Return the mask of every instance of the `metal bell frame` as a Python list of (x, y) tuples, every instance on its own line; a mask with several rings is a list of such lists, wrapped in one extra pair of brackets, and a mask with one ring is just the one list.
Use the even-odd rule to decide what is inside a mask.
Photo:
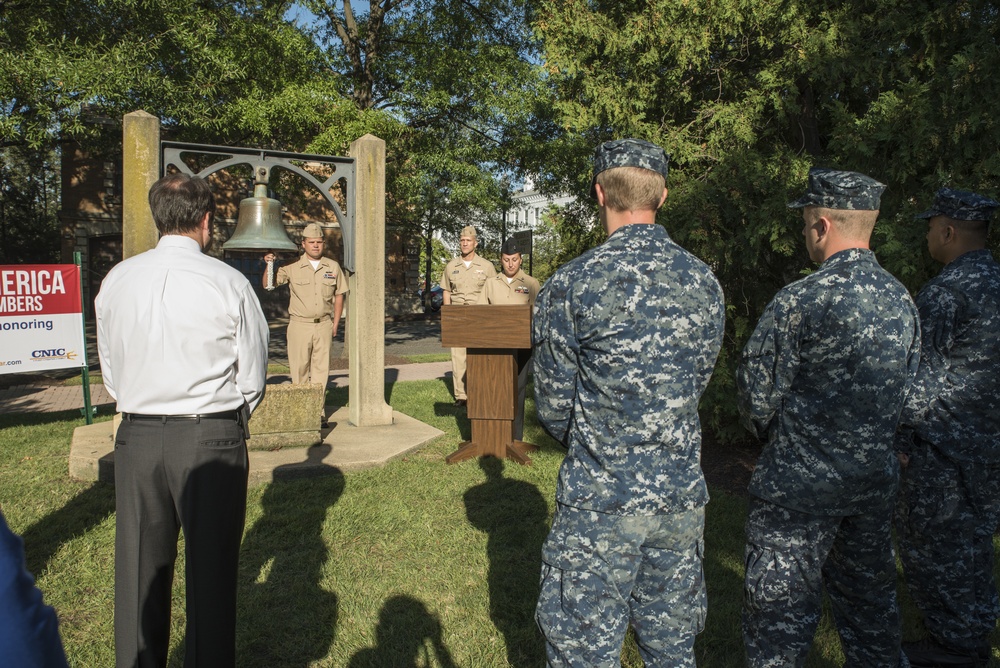
[[(240, 206), (240, 213), (242, 217), (245, 201), (256, 200), (255, 206), (271, 207), (280, 206), (277, 201), (266, 197), (266, 188), (272, 169), (276, 167), (287, 170), (301, 177), (321, 194), (330, 205), (339, 224), (343, 238), (343, 267), (349, 271), (354, 272), (355, 179), (357, 174), (355, 158), (297, 153), (248, 148), (162, 141), (160, 145), (161, 153), (161, 175), (166, 173), (169, 166), (186, 175), (204, 178), (213, 173), (241, 164), (250, 165), (254, 171), (255, 187), (254, 197), (244, 199)], [(181, 159), (184, 154), (214, 155), (225, 156), (196, 173)], [(334, 166), (333, 173), (322, 183), (312, 174), (292, 162), (299, 161), (325, 164)], [(346, 184), (346, 214), (330, 192), (342, 179)], [(280, 250), (272, 245), (260, 250), (273, 249)], [(277, 238), (267, 243), (278, 243)], [(268, 199), (275, 204), (263, 203)], [(293, 249), (299, 248), (292, 242)]]

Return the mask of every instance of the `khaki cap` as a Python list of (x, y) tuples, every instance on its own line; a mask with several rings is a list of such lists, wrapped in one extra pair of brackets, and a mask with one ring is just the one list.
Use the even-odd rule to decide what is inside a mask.
[(302, 233), (303, 239), (326, 238), (319, 224), (315, 223), (310, 223), (304, 228)]

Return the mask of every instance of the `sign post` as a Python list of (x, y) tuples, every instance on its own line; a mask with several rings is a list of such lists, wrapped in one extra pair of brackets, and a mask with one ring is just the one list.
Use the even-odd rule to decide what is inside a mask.
[(71, 368), (83, 368), (85, 410), (88, 424), (92, 423), (82, 301), (82, 281), (80, 267), (80, 254), (75, 253), (75, 265), (0, 265), (0, 368), (0, 374), (43, 371)]
[(522, 256), (529, 255), (529, 265), (528, 272), (530, 276), (533, 272), (533, 231), (530, 229), (516, 232), (512, 235), (516, 242), (518, 249)]

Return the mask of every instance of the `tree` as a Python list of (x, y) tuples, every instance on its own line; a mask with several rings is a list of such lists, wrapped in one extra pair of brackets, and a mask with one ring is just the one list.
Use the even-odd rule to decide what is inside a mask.
[[(410, 234), (423, 236), (426, 245), (437, 230), (454, 235), (465, 224), (476, 222), (490, 238), (499, 226), (504, 194), (497, 183), (499, 175), (520, 170), (519, 142), (538, 79), (526, 0), (382, 0), (368, 4), (368, 11), (358, 14), (351, 1), (308, 0), (301, 3), (315, 15), (314, 36), (324, 46), (344, 96), (351, 98), (362, 113), (378, 110), (399, 123), (389, 147), (387, 219)], [(312, 144), (320, 148), (331, 145), (322, 136)], [(425, 283), (434, 279), (425, 271)]]
[(556, 99), (554, 119), (563, 132), (554, 145), (562, 158), (551, 164), (550, 181), (585, 198), (589, 187), (588, 155), (599, 141), (631, 135), (660, 143), (672, 154), (670, 196), (661, 217), (673, 237), (709, 263), (725, 289), (728, 319), (724, 349), (703, 408), (707, 423), (721, 435), (736, 436), (731, 372), (744, 342), (766, 302), (784, 285), (812, 267), (801, 248), (799, 220), (784, 205), (802, 190), (808, 168), (817, 165), (864, 171), (889, 184), (875, 246), (881, 261), (914, 289), (929, 270), (919, 243), (922, 231), (911, 216), (944, 183), (995, 193), (1000, 163), (995, 149), (1000, 132), (989, 102), (996, 93), (998, 3), (980, 0), (945, 3), (874, 0), (840, 3), (709, 0), (671, 1), (540, 0), (534, 25), (545, 46), (545, 64)]
[[(335, 77), (317, 46), (284, 16), (291, 2), (267, 0), (231, 2), (219, 0), (47, 0), (43, 2), (0, 1), (0, 52), (5, 62), (0, 71), (0, 137), (5, 169), (14, 164), (19, 169), (58, 165), (61, 144), (78, 140), (87, 154), (115, 161), (120, 152), (120, 120), (123, 114), (141, 108), (160, 118), (170, 139), (214, 144), (247, 145), (302, 151), (312, 138), (332, 128), (353, 140), (375, 124), (338, 93)], [(22, 200), (32, 195), (9, 182), (0, 193), (5, 239), (3, 254), (10, 261), (24, 261), (41, 253), (58, 254), (58, 237), (52, 233), (55, 219), (26, 214)], [(53, 178), (52, 171), (25, 175), (32, 184)], [(52, 192), (52, 201), (58, 201), (58, 186)]]
[(59, 207), (59, 173), (55, 163), (55, 153), (31, 151), (19, 146), (0, 149), (0, 264), (27, 263), (53, 263), (59, 261), (59, 231), (56, 213)]
[(30, 2), (23, 0), (0, 2), (0, 50), (6, 63), (0, 74), (0, 144), (50, 148), (66, 137), (87, 141), (101, 132), (90, 120), (94, 115), (118, 120), (123, 114), (140, 108), (158, 116), (184, 140), (299, 148), (347, 108), (318, 48), (283, 16), (291, 2), (268, 0), (231, 2), (220, 0), (99, 0)]

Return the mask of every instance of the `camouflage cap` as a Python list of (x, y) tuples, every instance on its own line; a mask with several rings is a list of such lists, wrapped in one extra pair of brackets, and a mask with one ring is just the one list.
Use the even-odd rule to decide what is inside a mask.
[(936, 192), (933, 204), (931, 209), (916, 215), (916, 219), (925, 219), (940, 215), (946, 216), (955, 220), (976, 221), (990, 221), (995, 209), (1000, 208), (1000, 202), (975, 193), (949, 188), (941, 188)]
[(668, 169), (669, 157), (662, 148), (650, 142), (631, 138), (604, 142), (597, 147), (594, 157), (594, 168), (591, 189), (591, 196), (596, 198), (596, 178), (598, 174), (611, 168), (629, 166), (644, 168), (659, 173), (666, 179), (668, 175)]
[(469, 237), (473, 239), (477, 239), (477, 234), (476, 230), (473, 226), (469, 225), (464, 227), (461, 231), (459, 237)]
[(835, 170), (823, 168), (812, 168), (809, 172), (807, 192), (803, 196), (787, 205), (790, 208), (801, 208), (809, 206), (815, 206), (832, 209), (851, 210), (878, 210), (880, 206), (880, 197), (886, 186), (868, 176), (855, 172)]
[(326, 238), (319, 224), (315, 223), (310, 223), (303, 228), (302, 237), (303, 239)]
[(510, 237), (502, 244), (501, 251), (501, 255), (508, 255), (521, 254), (516, 240), (514, 237)]

